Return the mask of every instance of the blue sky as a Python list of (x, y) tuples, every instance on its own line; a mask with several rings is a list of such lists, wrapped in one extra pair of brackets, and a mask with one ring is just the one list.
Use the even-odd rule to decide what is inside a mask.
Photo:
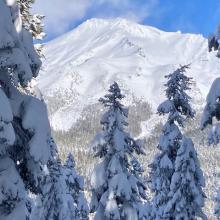
[(139, 23), (156, 27), (166, 31), (179, 31), (190, 33), (198, 33), (207, 36), (210, 32), (214, 32), (220, 20), (220, 0), (36, 0), (33, 10), (46, 16), (45, 21), (45, 29), (47, 33), (47, 38), (44, 40), (47, 41), (59, 36), (77, 26), (84, 21), (91, 18), (111, 18), (122, 17)]

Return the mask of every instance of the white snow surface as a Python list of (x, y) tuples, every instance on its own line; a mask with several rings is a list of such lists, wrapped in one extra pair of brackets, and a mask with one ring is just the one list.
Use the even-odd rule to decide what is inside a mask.
[(52, 127), (57, 130), (69, 130), (80, 115), (83, 108), (91, 104), (97, 103), (99, 98), (103, 96), (113, 81), (117, 81), (123, 91), (127, 96), (127, 104), (131, 103), (132, 95), (145, 100), (151, 103), (155, 110), (158, 105), (164, 98), (164, 89), (163, 85), (165, 82), (164, 75), (173, 71), (180, 65), (191, 64), (191, 69), (187, 70), (187, 75), (193, 77), (196, 82), (192, 94), (194, 107), (201, 106), (201, 100), (205, 99), (212, 82), (218, 75), (220, 70), (220, 64), (219, 60), (216, 56), (215, 52), (209, 53), (207, 39), (200, 35), (190, 34), (182, 34), (178, 32), (165, 32), (149, 26), (140, 25), (124, 19), (119, 18), (110, 20), (98, 19), (92, 19), (87, 21), (72, 31), (46, 44), (44, 52), (46, 58), (43, 65), (44, 66), (38, 78), (38, 85), (46, 98), (58, 99), (62, 99), (62, 104), (50, 115)]
[(0, 115), (0, 119), (1, 121), (10, 122), (13, 120), (13, 116), (10, 104), (7, 97), (1, 88), (0, 86), (0, 98), (1, 102)]
[(42, 161), (40, 162), (46, 163), (49, 157), (50, 153), (50, 149), (48, 146), (48, 142), (51, 135), (50, 132), (50, 125), (48, 120), (47, 111), (45, 104), (41, 101), (35, 98), (31, 97), (26, 101), (24, 103), (24, 111), (22, 119), (22, 124), (25, 129), (34, 134), (31, 139), (29, 143), (31, 156), (37, 161)]

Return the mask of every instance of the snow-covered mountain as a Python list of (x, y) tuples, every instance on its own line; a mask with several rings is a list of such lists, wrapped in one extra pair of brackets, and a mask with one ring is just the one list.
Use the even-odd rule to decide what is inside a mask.
[(140, 158), (148, 174), (148, 166), (152, 161), (161, 131), (161, 118), (155, 114), (156, 108), (164, 98), (164, 91), (165, 75), (175, 70), (179, 65), (192, 64), (187, 73), (195, 80), (191, 93), (193, 107), (197, 109), (196, 118), (186, 124), (185, 131), (194, 141), (202, 167), (205, 173), (207, 184), (205, 190), (207, 197), (205, 209), (210, 219), (214, 219), (213, 214), (213, 203), (212, 199), (220, 182), (220, 175), (218, 175), (220, 148), (206, 148), (206, 131), (201, 132), (200, 127), (201, 108), (205, 103), (205, 99), (212, 82), (220, 74), (220, 61), (216, 56), (215, 52), (209, 53), (207, 39), (199, 35), (164, 32), (152, 27), (140, 25), (123, 19), (106, 20), (100, 19), (92, 19), (84, 23), (72, 31), (46, 44), (44, 52), (45, 58), (43, 68), (38, 79), (38, 86), (41, 90), (48, 105), (53, 134), (58, 144), (61, 157), (69, 150), (75, 155), (78, 172), (86, 176), (86, 185), (88, 186), (90, 173), (95, 161), (89, 153), (89, 144), (100, 127), (99, 122), (102, 109), (97, 100), (104, 95), (112, 82), (117, 81), (126, 97), (126, 103), (129, 107), (129, 130), (134, 136), (144, 138), (146, 157)]
[(117, 81), (127, 95), (127, 99), (128, 105), (132, 102), (131, 98), (136, 97), (148, 102), (155, 108), (160, 103), (164, 96), (164, 76), (180, 65), (191, 64), (191, 68), (188, 72), (189, 76), (193, 77), (196, 83), (192, 92), (194, 104), (200, 106), (207, 93), (212, 81), (217, 77), (220, 70), (220, 63), (214, 53), (208, 53), (207, 39), (200, 35), (165, 32), (149, 26), (140, 25), (127, 20), (118, 18), (113, 20), (93, 19), (87, 21), (72, 31), (46, 44), (44, 53), (46, 58), (44, 62), (44, 67), (38, 79), (38, 85), (49, 105), (51, 121), (52, 127), (56, 130), (69, 130), (80, 117), (83, 110), (89, 105), (95, 104), (100, 97), (105, 94), (108, 87), (113, 81)]

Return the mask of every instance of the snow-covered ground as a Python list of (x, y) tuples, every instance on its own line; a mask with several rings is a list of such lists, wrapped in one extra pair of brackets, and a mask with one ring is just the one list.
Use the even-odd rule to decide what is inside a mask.
[(113, 20), (93, 19), (87, 21), (72, 31), (46, 44), (44, 52), (46, 58), (43, 65), (43, 69), (38, 79), (38, 84), (48, 103), (53, 100), (55, 107), (50, 116), (52, 127), (57, 130), (67, 130), (71, 128), (79, 117), (83, 109), (87, 106), (96, 103), (99, 98), (104, 94), (109, 86), (113, 81), (117, 81), (127, 95), (127, 104), (131, 103), (133, 95), (146, 101), (152, 104), (154, 109), (161, 102), (164, 97), (164, 89), (163, 85), (165, 81), (164, 76), (180, 65), (191, 64), (191, 69), (187, 72), (196, 82), (192, 92), (193, 102), (198, 108), (202, 105), (212, 81), (217, 77), (220, 71), (220, 63), (214, 53), (208, 53), (207, 39), (200, 35), (165, 32), (149, 26), (140, 25), (127, 20), (118, 18)]

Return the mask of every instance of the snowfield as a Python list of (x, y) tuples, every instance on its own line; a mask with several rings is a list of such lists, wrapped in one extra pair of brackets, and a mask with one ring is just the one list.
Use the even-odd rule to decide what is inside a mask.
[(163, 85), (165, 80), (163, 76), (171, 72), (180, 65), (191, 64), (191, 68), (188, 72), (188, 76), (192, 77), (196, 82), (195, 88), (192, 95), (194, 104), (200, 108), (212, 82), (219, 75), (220, 63), (214, 53), (208, 53), (207, 39), (200, 35), (165, 32), (149, 26), (140, 25), (127, 20), (118, 18), (113, 20), (93, 19), (87, 21), (72, 31), (46, 44), (44, 52), (46, 58), (43, 65), (43, 69), (38, 79), (38, 85), (44, 95), (47, 102), (52, 99), (57, 102), (56, 107), (50, 114), (52, 127), (56, 130), (69, 130), (80, 116), (83, 109), (88, 105), (94, 104), (105, 92), (109, 86), (114, 80), (118, 82), (123, 91), (127, 94), (127, 104), (131, 103), (133, 96), (140, 98), (148, 102), (156, 109), (157, 105), (164, 99), (164, 89)]

